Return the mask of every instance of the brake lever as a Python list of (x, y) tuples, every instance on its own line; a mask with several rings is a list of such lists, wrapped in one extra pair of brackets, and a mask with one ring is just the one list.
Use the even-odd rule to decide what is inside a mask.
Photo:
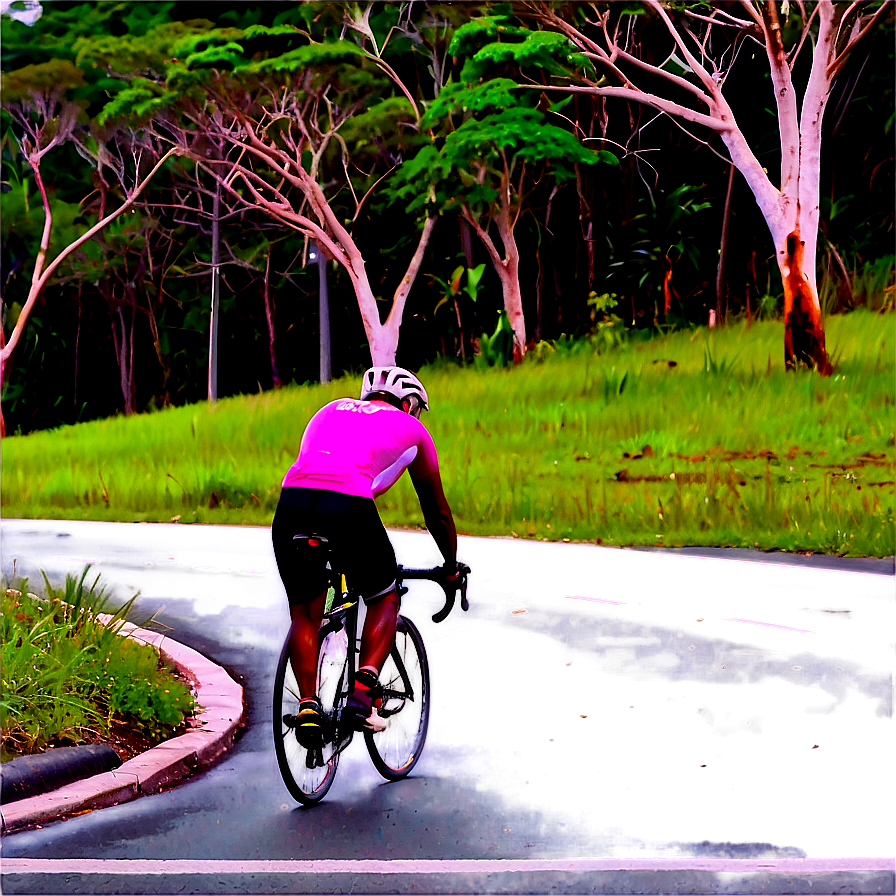
[(469, 610), (469, 602), (467, 598), (468, 576), (471, 572), (471, 568), (465, 564), (460, 568), (463, 576), (463, 580), (460, 591), (461, 593), (461, 606), (463, 611), (465, 612)]
[[(446, 593), (446, 602), (442, 609), (432, 616), (433, 621), (437, 623), (444, 621), (453, 609), (455, 603), (457, 591), (452, 590), (450, 595)], [(471, 571), (469, 567), (462, 565), (459, 569), (463, 577), (462, 583), (459, 590), (461, 598), (461, 607), (464, 612), (469, 611), (469, 602), (467, 596), (467, 587), (468, 583), (467, 576)]]

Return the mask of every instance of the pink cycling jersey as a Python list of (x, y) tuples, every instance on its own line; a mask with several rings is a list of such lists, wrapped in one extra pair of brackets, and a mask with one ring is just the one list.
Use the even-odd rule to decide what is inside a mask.
[(281, 486), (326, 489), (344, 494), (373, 498), (388, 490), (411, 463), (414, 477), (423, 477), (438, 471), (437, 453), (431, 437), (422, 423), (410, 415), (382, 401), (366, 401), (344, 398), (329, 403), (316, 413), (306, 428), (297, 459), (286, 473)]

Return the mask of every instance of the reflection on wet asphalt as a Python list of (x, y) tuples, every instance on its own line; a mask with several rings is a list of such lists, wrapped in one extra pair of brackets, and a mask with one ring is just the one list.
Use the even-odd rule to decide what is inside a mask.
[[(629, 856), (765, 857), (887, 855), (893, 829), (873, 820), (892, 797), (892, 578), (607, 550), (569, 545), (534, 545), (508, 540), (464, 539), (460, 555), (472, 565), (471, 610), (436, 627), (428, 617), (442, 602), (422, 585), (404, 600), (403, 611), (418, 623), (431, 656), (433, 712), (427, 747), (412, 779), (388, 785), (376, 774), (359, 739), (348, 749), (326, 802), (310, 810), (297, 808), (279, 779), (270, 739), (270, 688), (288, 617), (265, 530), (135, 526), (84, 529), (82, 524), (3, 523), (3, 570), (33, 573), (38, 567), (58, 576), (91, 559), (122, 601), (138, 590), (137, 615), (153, 615), (178, 639), (224, 665), (245, 688), (250, 726), (223, 762), (175, 790), (4, 839), (4, 855), (38, 857), (290, 859), (333, 858), (471, 858)], [(395, 533), (398, 559), (419, 566), (438, 558), (424, 533)]]
[[(544, 637), (482, 626), (449, 637), (425, 632), (440, 669), (449, 664), (454, 670), (433, 728), (437, 744), (446, 749), (442, 762), (457, 775), (511, 782), (529, 793), (550, 794), (581, 815), (612, 818), (617, 825), (642, 829), (656, 849), (664, 840), (711, 845), (734, 840), (766, 840), (822, 856), (891, 849), (892, 836), (890, 797), (892, 790), (892, 722), (874, 717), (873, 706), (854, 698), (829, 716), (806, 715), (808, 695), (805, 690), (773, 682), (752, 686), (677, 681), (608, 671), (595, 664), (590, 653), (572, 650)], [(707, 714), (729, 715), (742, 731), (721, 736), (706, 720)], [(745, 731), (744, 719), (761, 718), (764, 732)]]
[[(893, 671), (838, 657), (818, 656), (808, 651), (791, 652), (776, 646), (742, 644), (622, 619), (584, 617), (577, 614), (552, 612), (535, 606), (522, 614), (508, 608), (482, 603), (472, 606), (470, 618), (496, 623), (508, 629), (528, 631), (588, 654), (588, 660), (609, 672), (673, 682), (695, 682), (704, 684), (757, 685), (777, 679), (807, 690), (801, 709), (791, 705), (790, 710), (826, 716), (854, 695), (873, 702), (875, 718), (893, 718)], [(761, 734), (764, 728), (761, 706), (744, 706), (742, 727), (732, 721), (731, 714), (706, 708), (706, 723), (722, 737), (742, 730)]]

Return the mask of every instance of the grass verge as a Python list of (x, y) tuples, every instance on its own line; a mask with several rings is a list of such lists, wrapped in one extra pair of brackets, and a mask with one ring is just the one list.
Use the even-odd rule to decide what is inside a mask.
[[(859, 311), (827, 319), (827, 342), (837, 370), (827, 379), (808, 371), (784, 372), (779, 321), (676, 333), (647, 341), (563, 342), (534, 351), (522, 366), (476, 370), (443, 364), (422, 371), (435, 410), (425, 419), (439, 449), (446, 491), (461, 533), (623, 545), (727, 546), (879, 557), (894, 554), (894, 314)], [(357, 392), (357, 376), (322, 386), (302, 386), (127, 418), (117, 418), (4, 440), (2, 492), (3, 516), (22, 517), (269, 525), (276, 505), (281, 478), (295, 456), (303, 428), (314, 411), (328, 400)], [(421, 526), (423, 522), (413, 489), (405, 477), (377, 502), (387, 526)]]
[[(134, 600), (111, 612), (107, 607), (106, 595), (97, 578), (89, 584), (87, 568), (79, 578), (68, 576), (64, 588), (54, 589), (45, 578), (45, 596), (29, 593), (27, 580), (2, 589), (2, 621), (2, 693), (0, 699), (3, 761), (13, 756), (44, 751), (47, 747), (119, 740), (139, 741), (146, 745), (169, 739), (196, 708), (191, 688), (177, 678), (152, 647), (122, 636), (120, 631)], [(96, 615), (107, 612), (113, 617), (108, 624), (100, 622)], [(128, 737), (112, 736), (115, 728), (128, 730)]]

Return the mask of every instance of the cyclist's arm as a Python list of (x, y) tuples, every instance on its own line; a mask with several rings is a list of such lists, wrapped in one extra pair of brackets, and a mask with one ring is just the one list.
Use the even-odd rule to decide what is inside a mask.
[(426, 526), (438, 546), (447, 566), (452, 567), (456, 564), (457, 542), (456, 530), (453, 516), (444, 493), (439, 470), (422, 474), (414, 469), (415, 465), (413, 462), (408, 469), (420, 502)]

